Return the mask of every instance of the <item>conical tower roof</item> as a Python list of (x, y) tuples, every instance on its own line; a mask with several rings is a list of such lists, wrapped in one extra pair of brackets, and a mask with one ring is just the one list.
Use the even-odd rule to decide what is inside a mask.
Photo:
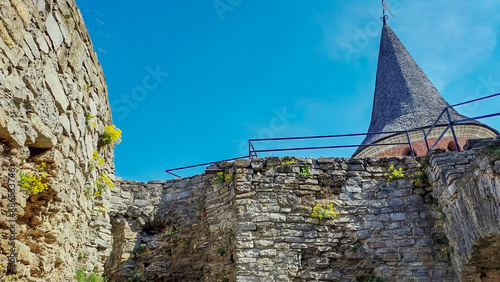
[[(449, 105), (417, 64), (384, 19), (380, 45), (372, 117), (368, 132), (381, 132), (406, 130), (429, 127), (433, 124), (443, 109)], [(371, 144), (389, 135), (387, 133), (382, 135), (370, 135), (366, 137), (362, 144)], [(457, 120), (467, 118), (457, 113), (454, 109), (450, 109), (451, 120)], [(444, 115), (438, 124), (447, 124), (447, 119)]]

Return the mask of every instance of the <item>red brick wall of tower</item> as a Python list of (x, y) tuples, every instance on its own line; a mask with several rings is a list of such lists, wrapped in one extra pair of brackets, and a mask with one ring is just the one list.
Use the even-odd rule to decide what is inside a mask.
[[(410, 154), (409, 145), (400, 145), (400, 146), (393, 148), (378, 154), (374, 157), (406, 156)], [(438, 143), (435, 147), (452, 151), (456, 151), (455, 143), (452, 137), (443, 137)], [(424, 140), (412, 142), (412, 148), (416, 156), (423, 156), (427, 154), (427, 148)], [(460, 150), (463, 150), (463, 146), (465, 145), (467, 140), (475, 138), (473, 137), (458, 137), (457, 140), (459, 144)], [(432, 138), (428, 140), (429, 147), (436, 142), (437, 138)]]

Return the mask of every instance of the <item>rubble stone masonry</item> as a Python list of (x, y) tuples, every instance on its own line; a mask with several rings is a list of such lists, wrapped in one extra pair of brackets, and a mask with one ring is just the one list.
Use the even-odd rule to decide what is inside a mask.
[[(94, 199), (93, 194), (100, 173), (107, 173), (111, 178), (114, 171), (113, 156), (113, 145), (99, 150), (103, 163), (98, 169), (92, 154), (98, 149), (99, 136), (104, 130), (104, 126), (112, 124), (105, 79), (80, 12), (73, 0), (41, 1), (0, 0), (0, 222), (0, 281), (73, 281), (77, 268), (102, 270), (111, 250), (111, 227), (108, 214), (109, 191)], [(18, 184), (20, 180), (19, 173), (33, 173), (44, 162), (48, 176), (43, 180), (49, 188), (36, 195), (28, 195)]]
[[(115, 258), (109, 269), (114, 273), (122, 272), (115, 281), (121, 281), (131, 269), (138, 268), (145, 279), (168, 277), (168, 281), (195, 281), (194, 277), (207, 281), (218, 281), (227, 276), (230, 281), (360, 281), (380, 277), (388, 281), (497, 281), (498, 264), (498, 203), (500, 162), (482, 151), (476, 159), (476, 149), (463, 152), (448, 152), (437, 150), (426, 157), (416, 158), (349, 159), (339, 158), (295, 159), (291, 162), (275, 157), (247, 160), (218, 164), (225, 175), (232, 175), (232, 179), (221, 184), (214, 183), (215, 174), (207, 174), (164, 182), (139, 183), (123, 181), (112, 198), (113, 229), (120, 226), (114, 234), (113, 254)], [(340, 215), (328, 220), (310, 216), (314, 206), (331, 204)], [(174, 247), (168, 245), (169, 237), (165, 232), (173, 227), (177, 228), (181, 237), (190, 238), (190, 244)], [(401, 168), (405, 176), (391, 181), (385, 175), (392, 164), (397, 169)], [(136, 255), (142, 243), (149, 251), (147, 255)], [(416, 184), (417, 175), (425, 175), (429, 177)], [(218, 256), (218, 249), (223, 247), (227, 252)], [(449, 192), (459, 195), (450, 197)]]
[[(0, 266), (0, 281), (73, 281), (77, 269), (101, 271), (112, 281), (382, 281), (500, 281), (500, 140), (483, 141), (463, 152), (432, 151), (427, 156), (354, 159), (339, 158), (299, 159), (269, 157), (220, 163), (203, 174), (181, 179), (143, 183), (118, 179), (113, 187), (96, 194), (99, 180), (104, 175), (114, 178), (113, 145), (103, 146), (100, 136), (112, 121), (104, 76), (78, 8), (73, 0), (38, 1), (0, 0)], [(22, 173), (28, 174), (37, 171), (37, 167), (46, 166), (43, 182), (48, 188), (37, 194), (29, 194), (19, 185)], [(331, 219), (313, 217), (314, 206), (331, 206), (339, 215)], [(386, 173), (392, 174), (391, 165), (399, 172), (391, 180)]]

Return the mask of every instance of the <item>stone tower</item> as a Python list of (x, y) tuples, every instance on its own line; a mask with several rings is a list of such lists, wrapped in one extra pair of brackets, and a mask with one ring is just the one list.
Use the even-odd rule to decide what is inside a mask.
[[(402, 131), (416, 129), (422, 129), (427, 132), (443, 110), (448, 104), (414, 60), (387, 23), (384, 17), (380, 46), (373, 106), (371, 122), (368, 132), (381, 132)], [(463, 148), (468, 139), (495, 137), (499, 132), (477, 121), (472, 121), (453, 125), (456, 134), (459, 147)], [(357, 158), (368, 157), (393, 156), (410, 155), (410, 149), (408, 145), (394, 145), (390, 146), (379, 146), (361, 147), (352, 155)], [(406, 133), (369, 134), (362, 143), (362, 145), (396, 143), (408, 143)], [(427, 151), (422, 130), (411, 132), (409, 136), (412, 143), (412, 149), (416, 155), (425, 155)], [(428, 137), (429, 147), (433, 144), (449, 123), (445, 113)], [(435, 147), (456, 150), (456, 145), (450, 130), (448, 131)], [(467, 119), (450, 107), (449, 112), (452, 121)]]
[[(112, 248), (111, 224), (108, 209), (110, 205), (110, 185), (101, 183), (105, 178), (109, 182), (114, 172), (114, 144), (99, 145), (106, 126), (113, 125), (105, 77), (79, 9), (74, 0), (34, 1), (1, 0), (0, 5), (0, 244), (0, 280), (21, 281), (73, 281), (78, 269), (102, 271)], [(36, 191), (41, 186), (43, 191)]]

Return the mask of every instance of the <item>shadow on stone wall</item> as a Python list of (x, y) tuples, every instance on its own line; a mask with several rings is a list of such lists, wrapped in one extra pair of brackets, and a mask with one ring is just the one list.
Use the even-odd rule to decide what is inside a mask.
[(232, 188), (230, 184), (214, 185), (210, 182), (213, 176), (197, 175), (192, 177), (165, 182), (155, 181), (144, 183), (121, 181), (113, 195), (111, 215), (112, 221), (113, 251), (105, 265), (105, 273), (113, 281), (190, 281), (217, 281), (226, 276), (234, 276), (234, 260), (232, 256), (234, 249), (233, 216), (232, 205), (229, 192)]

